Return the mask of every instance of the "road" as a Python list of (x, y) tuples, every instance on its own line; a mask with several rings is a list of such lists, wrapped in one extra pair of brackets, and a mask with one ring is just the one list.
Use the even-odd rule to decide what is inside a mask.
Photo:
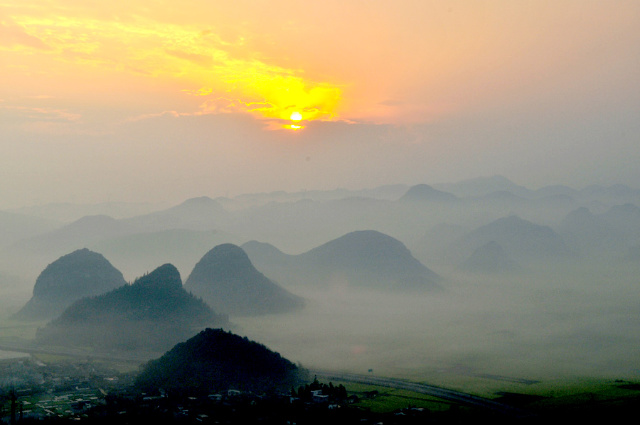
[(488, 399), (457, 391), (421, 383), (402, 380), (398, 379), (349, 373), (345, 373), (322, 370), (310, 370), (310, 373), (315, 375), (321, 380), (336, 380), (408, 390), (450, 401), (463, 405), (487, 409), (503, 415), (518, 418), (530, 418), (531, 414), (520, 409)]

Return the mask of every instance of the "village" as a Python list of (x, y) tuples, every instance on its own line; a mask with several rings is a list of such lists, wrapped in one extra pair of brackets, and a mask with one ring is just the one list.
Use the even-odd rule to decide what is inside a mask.
[(50, 417), (78, 418), (90, 409), (104, 403), (104, 397), (111, 391), (130, 382), (131, 377), (90, 359), (82, 361), (58, 361), (46, 363), (33, 356), (0, 361), (0, 417), (4, 423), (13, 423), (22, 419), (42, 419)]
[[(137, 372), (122, 372), (90, 359), (85, 360), (44, 362), (34, 356), (0, 361), (0, 423), (8, 425), (54, 421), (91, 423), (116, 420), (126, 423), (141, 423), (146, 420), (153, 420), (157, 423), (244, 423), (259, 420), (270, 420), (303, 423), (310, 419), (351, 419), (368, 423), (376, 423), (380, 416), (352, 406), (362, 398), (375, 398), (378, 391), (357, 395), (348, 395), (345, 386), (321, 383), (316, 380), (288, 393), (257, 394), (230, 389), (210, 394), (169, 394), (161, 389), (155, 394), (138, 393), (131, 388)], [(423, 409), (406, 409), (396, 413), (396, 418), (409, 418), (429, 414)]]

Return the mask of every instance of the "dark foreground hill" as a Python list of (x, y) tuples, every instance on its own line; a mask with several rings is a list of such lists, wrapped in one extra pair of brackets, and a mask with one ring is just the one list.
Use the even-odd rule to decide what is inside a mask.
[(278, 281), (292, 285), (308, 284), (318, 287), (338, 285), (375, 289), (400, 290), (415, 289), (429, 290), (440, 289), (438, 282), (440, 277), (417, 260), (401, 241), (376, 231), (368, 230), (352, 232), (299, 255), (287, 255), (268, 245), (256, 243), (248, 243), (244, 245), (252, 261), (268, 274), (275, 277)]
[(98, 295), (127, 284), (121, 272), (114, 267), (101, 254), (85, 249), (75, 251), (60, 258), (46, 267), (37, 278), (33, 291), (33, 296), (21, 310), (16, 314), (16, 318), (27, 320), (49, 319), (57, 316), (75, 301), (84, 297)]
[(247, 316), (286, 312), (302, 307), (304, 303), (302, 298), (292, 294), (272, 281), (256, 269), (243, 249), (233, 244), (221, 244), (208, 251), (195, 266), (185, 283), (185, 289), (202, 298), (216, 311), (231, 315)]
[(143, 369), (136, 381), (136, 386), (144, 391), (155, 392), (160, 389), (172, 392), (208, 393), (231, 389), (256, 392), (287, 391), (307, 380), (306, 372), (279, 354), (258, 343), (220, 329), (205, 329), (187, 341), (178, 344), (158, 359), (150, 361)]
[(207, 326), (227, 324), (227, 317), (215, 314), (207, 304), (183, 289), (178, 270), (172, 264), (166, 264), (138, 279), (132, 285), (126, 285), (99, 296), (79, 300), (66, 309), (62, 315), (39, 330), (36, 336), (36, 343), (43, 345), (62, 345), (124, 350), (165, 350), (177, 343), (188, 338)]

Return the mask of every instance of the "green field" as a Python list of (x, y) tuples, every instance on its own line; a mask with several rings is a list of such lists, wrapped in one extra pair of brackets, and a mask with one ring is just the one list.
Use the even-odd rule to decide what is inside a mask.
[[(602, 417), (613, 418), (621, 417), (640, 406), (640, 382), (583, 379), (585, 380), (547, 383), (541, 383), (523, 388), (516, 392), (505, 390), (495, 392), (490, 398), (503, 403), (514, 406), (540, 417), (580, 417), (585, 419)], [(466, 410), (475, 415), (477, 411), (461, 408), (450, 402), (414, 392), (338, 381), (337, 384), (343, 384), (347, 389), (348, 393), (357, 395), (361, 400), (353, 405), (378, 413), (391, 412), (411, 407), (425, 408), (432, 412), (444, 414), (451, 412), (462, 415)], [(379, 392), (375, 397), (367, 398), (366, 394), (373, 391)]]

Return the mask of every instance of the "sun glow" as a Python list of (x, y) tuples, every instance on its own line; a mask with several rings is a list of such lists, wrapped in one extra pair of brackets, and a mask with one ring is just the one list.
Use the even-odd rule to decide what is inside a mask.
[[(121, 21), (79, 15), (62, 18), (56, 15), (42, 17), (15, 13), (6, 29), (10, 36), (7, 42), (0, 41), (0, 51), (14, 56), (14, 62), (20, 63), (35, 56), (50, 64), (50, 74), (56, 74), (60, 85), (66, 85), (69, 91), (74, 90), (74, 78), (67, 77), (77, 71), (86, 76), (106, 76), (106, 70), (118, 76), (118, 81), (129, 78), (133, 81), (143, 80), (154, 86), (161, 85), (180, 94), (191, 96), (192, 111), (185, 111), (184, 115), (193, 114), (247, 113), (259, 119), (270, 121), (301, 121), (304, 111), (304, 121), (337, 119), (337, 107), (342, 95), (340, 86), (329, 82), (313, 81), (303, 77), (304, 70), (284, 67), (265, 59), (241, 38), (232, 42), (227, 41), (213, 29), (202, 30), (202, 27), (176, 24), (161, 24), (151, 19), (139, 17)], [(4, 26), (0, 25), (0, 32), (4, 31)]]

